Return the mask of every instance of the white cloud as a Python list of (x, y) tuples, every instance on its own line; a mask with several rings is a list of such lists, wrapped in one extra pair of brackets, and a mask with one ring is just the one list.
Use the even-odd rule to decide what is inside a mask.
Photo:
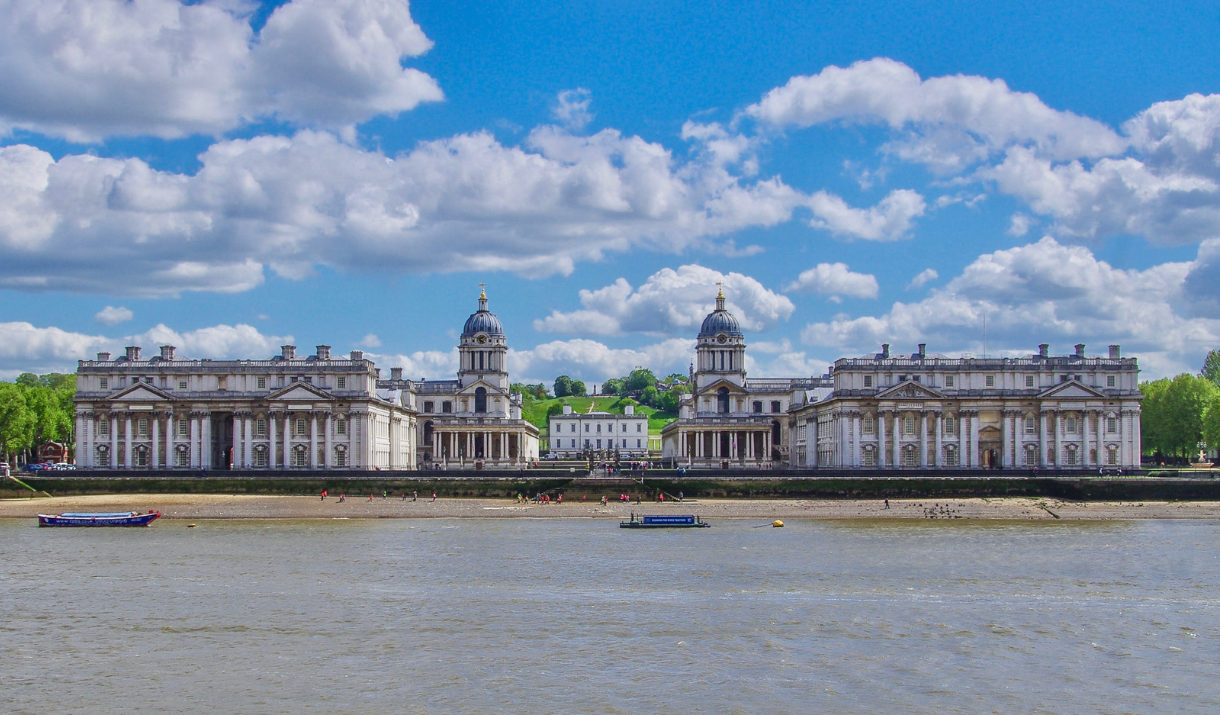
[(78, 141), (95, 141), (113, 135), (151, 135), (170, 138), (193, 134), (217, 134), (254, 120), (270, 118), (333, 128), (349, 127), (381, 114), (398, 114), (422, 102), (442, 100), (441, 90), (429, 75), (401, 65), (401, 59), (421, 55), (433, 45), (412, 20), (406, 0), (294, 0), (276, 8), (256, 37), (249, 24), (252, 4), (220, 1), (184, 4), (176, 0), (8, 0), (0, 27), (0, 123)]
[(906, 160), (952, 161), (959, 169), (1009, 145), (1026, 144), (1036, 147), (1042, 155), (1059, 159), (1106, 156), (1124, 151), (1127, 142), (1106, 125), (1089, 118), (1049, 108), (1035, 94), (1012, 91), (1002, 80), (963, 75), (939, 77), (923, 80), (907, 65), (884, 57), (855, 63), (846, 68), (831, 66), (816, 75), (792, 77), (786, 85), (769, 91), (760, 102), (747, 108), (743, 113), (767, 124), (805, 126), (838, 121), (871, 123), (882, 122), (895, 129), (909, 131), (904, 146), (895, 149)]
[(1034, 221), (1027, 215), (1018, 212), (1011, 216), (1010, 226), (1006, 233), (1011, 236), (1018, 237), (1026, 235), (1029, 232), (1031, 225)]
[(557, 97), (557, 104), (553, 111), (554, 118), (570, 130), (576, 132), (581, 131), (592, 120), (594, 115), (588, 110), (591, 103), (591, 92), (584, 88), (561, 91)]
[(931, 281), (939, 278), (938, 272), (932, 268), (928, 268), (916, 275), (907, 286), (907, 290), (914, 290), (922, 287)]
[(634, 332), (660, 336), (673, 335), (695, 335), (705, 316), (715, 308), (716, 283), (723, 283), (729, 308), (745, 329), (755, 331), (769, 330), (791, 315), (795, 307), (787, 297), (769, 290), (753, 278), (739, 273), (723, 273), (697, 265), (684, 265), (675, 270), (666, 268), (650, 276), (637, 290), (623, 278), (610, 285), (597, 290), (581, 289), (580, 300), (585, 309), (566, 313), (556, 310), (548, 317), (533, 321), (537, 331), (584, 335), (620, 335)]
[(811, 196), (807, 204), (815, 216), (810, 221), (811, 226), (828, 230), (836, 236), (879, 241), (897, 240), (903, 238), (912, 226), (913, 219), (924, 214), (926, 207), (923, 197), (916, 192), (906, 189), (894, 190), (874, 207), (859, 209), (851, 207), (840, 197), (819, 190)]
[(874, 275), (852, 272), (846, 264), (839, 262), (834, 263), (822, 263), (801, 273), (797, 279), (786, 287), (786, 291), (802, 291), (837, 296), (845, 296), (859, 298), (876, 298), (880, 288)]
[(94, 317), (96, 321), (108, 326), (112, 326), (124, 322), (130, 321), (134, 316), (133, 312), (125, 307), (115, 307), (107, 305), (106, 307), (97, 313)]
[(28, 372), (75, 372), (77, 360), (93, 360), (96, 352), (109, 352), (118, 357), (128, 345), (142, 346), (145, 356), (155, 355), (159, 345), (175, 345), (178, 349), (176, 355), (180, 358), (210, 358), (215, 359), (266, 358), (279, 353), (278, 345), (292, 343), (292, 337), (265, 335), (249, 325), (218, 325), (179, 333), (161, 323), (142, 334), (112, 337), (66, 331), (56, 327), (38, 327), (26, 322), (0, 323), (0, 376)]
[(611, 348), (600, 342), (584, 339), (544, 343), (527, 350), (509, 350), (508, 365), (515, 382), (543, 382), (548, 384), (557, 376), (563, 374), (589, 382), (600, 382), (606, 379), (625, 375), (638, 366), (647, 367), (660, 376), (676, 372), (685, 373), (694, 355), (694, 340), (675, 338), (637, 348)]
[(535, 277), (572, 271), (575, 262), (635, 247), (670, 252), (708, 246), (714, 238), (749, 226), (769, 226), (786, 221), (807, 198), (776, 179), (749, 182), (702, 158), (680, 164), (665, 147), (607, 129), (589, 137), (574, 136), (553, 126), (531, 132), (524, 148), (502, 146), (487, 132), (423, 143), (410, 152), (393, 158), (344, 144), (331, 134), (303, 131), (292, 137), (265, 137), (217, 142), (200, 156), (202, 167), (194, 176), (156, 171), (140, 160), (68, 155), (56, 161), (49, 153), (21, 144), (0, 149), (0, 258), (8, 268), (0, 286), (26, 290), (56, 289), (132, 295), (163, 295), (195, 290), (239, 292), (261, 284), (266, 266), (285, 278), (301, 278), (321, 264), (339, 269), (404, 271), (511, 270)]
[[(382, 369), (383, 376), (388, 376), (390, 367), (403, 367), (405, 378), (414, 380), (429, 379), (454, 379), (459, 367), (459, 354), (456, 347), (448, 351), (418, 351), (408, 354), (389, 354), (366, 353), (367, 358), (375, 360)], [(514, 374), (513, 379), (517, 379)]]
[(1220, 320), (1215, 312), (1196, 316), (1189, 313), (1190, 298), (1184, 295), (1188, 278), (1199, 271), (1215, 273), (1215, 244), (1206, 244), (1195, 262), (1164, 263), (1144, 270), (1120, 270), (1098, 259), (1087, 248), (1062, 245), (1048, 236), (1036, 243), (981, 256), (945, 286), (917, 303), (896, 302), (883, 316), (842, 317), (807, 325), (801, 334), (804, 343), (854, 354), (875, 350), (881, 342), (912, 346), (925, 341), (933, 351), (982, 353), (983, 319), (986, 315), (989, 354), (1030, 354), (1041, 341), (1059, 345), (1060, 352), (1081, 341), (1104, 353), (1104, 345), (1122, 344), (1126, 353), (1139, 355), (1146, 378), (1198, 368), (1207, 350), (1220, 343)]
[(374, 348), (381, 347), (382, 343), (376, 334), (372, 333), (368, 333), (356, 344), (365, 348)]

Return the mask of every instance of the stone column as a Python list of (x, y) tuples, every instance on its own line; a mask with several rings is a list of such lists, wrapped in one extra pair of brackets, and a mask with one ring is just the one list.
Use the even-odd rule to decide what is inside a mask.
[(1011, 415), (1007, 410), (1001, 409), (1001, 416), (1002, 444), (1002, 449), (1000, 457), (1000, 466), (1006, 468), (1011, 466), (1009, 457), (1013, 438), (1012, 429), (1010, 424), (1011, 420)]
[(943, 412), (934, 412), (936, 421), (935, 428), (934, 457), (933, 465), (943, 467)]
[(922, 469), (928, 467), (927, 460), (927, 411), (921, 411), (919, 425), (920, 432), (919, 439), (919, 443), (920, 455), (919, 464)]
[(899, 467), (902, 463), (901, 448), (901, 439), (902, 427), (901, 422), (903, 418), (900, 412), (895, 411), (894, 413), (894, 428), (892, 433), (893, 449), (893, 462), (895, 467)]
[(132, 465), (132, 448), (133, 444), (132, 433), (132, 419), (131, 414), (129, 411), (125, 416), (124, 439), (125, 452), (124, 457), (124, 469), (131, 469)]
[(155, 471), (159, 466), (159, 443), (160, 439), (159, 430), (161, 415), (158, 411), (152, 414), (151, 435), (151, 451), (150, 468)]
[(861, 454), (863, 434), (862, 431), (862, 420), (859, 412), (852, 412), (853, 447), (851, 452), (850, 467), (857, 468), (861, 465)]
[(309, 413), (310, 425), (310, 451), (309, 456), (306, 462), (307, 467), (314, 468), (318, 466), (317, 461), (318, 431), (318, 414), (312, 411)]
[(886, 431), (887, 413), (877, 410), (877, 417), (878, 441), (878, 453), (875, 461), (875, 465), (882, 468), (886, 466), (886, 442), (887, 438)]
[(957, 416), (958, 460), (958, 468), (965, 468), (969, 466), (967, 447), (967, 428), (968, 430), (967, 420), (963, 412), (959, 410)]
[(288, 412), (284, 412), (284, 433), (282, 462), (284, 470), (291, 468), (291, 445), (294, 434), (293, 415)]
[(1064, 427), (1062, 416), (1057, 409), (1052, 414), (1054, 421), (1053, 435), (1054, 461), (1054, 465), (1058, 470), (1063, 468), (1062, 432)]
[(211, 461), (212, 453), (211, 412), (205, 412), (201, 418), (201, 466), (205, 469), (210, 469), (212, 465)]
[(278, 414), (270, 411), (267, 414), (267, 418), (269, 434), (268, 468), (271, 469), (275, 468), (277, 449), (277, 424)]
[(1082, 466), (1086, 467), (1093, 466), (1090, 460), (1091, 438), (1091, 418), (1092, 414), (1090, 410), (1086, 409), (1082, 411), (1082, 426), (1081, 430), (1082, 436), (1082, 456), (1081, 460)]
[(321, 465), (324, 468), (331, 468), (333, 458), (332, 439), (332, 414), (329, 410), (322, 413), (323, 423), (323, 457)]
[(1037, 464), (1044, 468), (1047, 466), (1047, 415), (1040, 407), (1038, 416), (1039, 426), (1039, 443), (1038, 441), (1039, 456)]

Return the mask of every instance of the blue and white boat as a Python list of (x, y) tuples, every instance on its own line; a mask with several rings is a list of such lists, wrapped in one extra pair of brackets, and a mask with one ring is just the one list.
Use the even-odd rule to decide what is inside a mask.
[(61, 526), (76, 527), (111, 526), (148, 526), (155, 520), (161, 516), (160, 512), (150, 511), (146, 513), (131, 512), (91, 513), (63, 513), (55, 515), (38, 514), (39, 527)]
[(694, 515), (640, 515), (632, 514), (629, 521), (620, 521), (620, 528), (638, 529), (649, 528), (707, 528), (711, 525)]

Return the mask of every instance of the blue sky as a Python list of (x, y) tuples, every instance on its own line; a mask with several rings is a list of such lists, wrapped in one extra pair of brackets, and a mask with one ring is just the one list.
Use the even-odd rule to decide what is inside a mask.
[(949, 354), (1023, 354), (1048, 341), (1060, 353), (1083, 341), (1092, 353), (1118, 342), (1151, 378), (1197, 368), (1220, 337), (1220, 9), (1213, 3), (1044, 3), (710, 3), (576, 2), (567, 4), (294, 0), (288, 3), (46, 2), (12, 1), (0, 29), (0, 375), (66, 369), (99, 350), (174, 342), (189, 357), (263, 357), (284, 341), (367, 351), (382, 367), (401, 366), (413, 377), (441, 377), (456, 369), (452, 344), (483, 283), (509, 334), (514, 378), (549, 381), (562, 372), (594, 382), (644, 364), (660, 372), (685, 369), (700, 317), (711, 307), (719, 280), (747, 330), (752, 375), (807, 375), (885, 342)]

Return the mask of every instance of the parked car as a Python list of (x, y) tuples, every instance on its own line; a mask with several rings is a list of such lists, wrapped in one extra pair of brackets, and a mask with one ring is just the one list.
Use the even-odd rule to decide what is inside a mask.
[(76, 470), (76, 464), (64, 463), (57, 463), (49, 466), (53, 469), (59, 471)]
[(7, 477), (11, 475), (10, 469), (10, 465), (5, 462), (0, 462), (0, 476)]
[(28, 472), (43, 471), (48, 469), (48, 465), (43, 463), (29, 463), (23, 466), (23, 470)]

